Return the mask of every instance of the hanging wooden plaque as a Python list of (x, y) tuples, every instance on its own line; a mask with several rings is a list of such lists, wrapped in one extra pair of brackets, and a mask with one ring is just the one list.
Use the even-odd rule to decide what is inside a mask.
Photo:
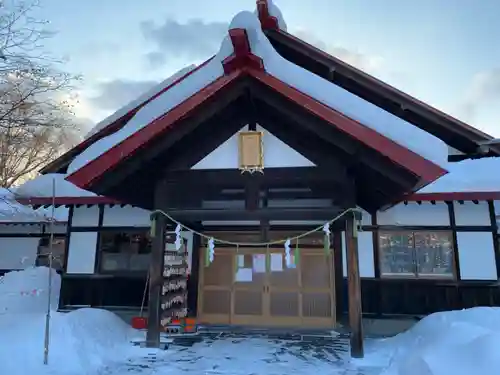
[(239, 169), (243, 171), (262, 171), (264, 167), (263, 140), (263, 133), (259, 131), (251, 131), (247, 132), (239, 132)]

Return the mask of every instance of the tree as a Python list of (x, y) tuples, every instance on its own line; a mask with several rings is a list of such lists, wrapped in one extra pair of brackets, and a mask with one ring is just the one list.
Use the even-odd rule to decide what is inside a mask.
[(76, 122), (72, 109), (72, 87), (78, 78), (62, 70), (63, 61), (53, 57), (44, 49), (44, 41), (55, 35), (46, 30), (47, 22), (36, 18), (34, 14), (39, 5), (38, 0), (0, 0), (0, 187), (11, 187), (32, 176), (44, 165), (63, 153), (75, 139)]

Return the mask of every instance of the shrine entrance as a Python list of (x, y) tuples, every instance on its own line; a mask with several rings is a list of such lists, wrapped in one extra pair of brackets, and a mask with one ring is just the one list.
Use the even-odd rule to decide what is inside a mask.
[[(213, 262), (207, 267), (200, 267), (199, 283), (198, 322), (208, 324), (227, 324), (249, 326), (289, 327), (300, 328), (332, 328), (335, 324), (335, 309), (333, 251), (327, 252), (317, 248), (302, 248), (292, 255), (292, 265), (287, 268), (283, 248), (219, 248)], [(204, 262), (206, 248), (200, 248), (200, 265)]]

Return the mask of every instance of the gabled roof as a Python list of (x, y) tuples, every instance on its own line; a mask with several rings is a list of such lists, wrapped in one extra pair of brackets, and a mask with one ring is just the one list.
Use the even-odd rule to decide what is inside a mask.
[[(232, 21), (240, 28), (234, 28), (229, 31), (231, 44), (223, 44), (220, 54), (209, 64), (190, 78), (192, 82), (184, 81), (177, 89), (187, 98), (173, 104), (174, 93), (170, 93), (171, 97), (160, 97), (137, 113), (127, 126), (113, 135), (109, 142), (101, 141), (102, 150), (98, 150), (97, 146), (82, 153), (78, 158), (67, 180), (84, 189), (95, 191), (96, 185), (107, 173), (130, 159), (139, 151), (147, 149), (160, 136), (164, 137), (174, 130), (180, 121), (193, 115), (199, 107), (205, 105), (218, 96), (222, 95), (236, 85), (244, 85), (248, 82), (254, 82), (267, 90), (271, 90), (292, 104), (298, 106), (330, 126), (385, 158), (417, 178), (418, 182), (413, 188), (420, 188), (444, 175), (446, 171), (438, 165), (439, 161), (446, 162), (442, 157), (442, 152), (438, 150), (438, 156), (426, 148), (442, 149), (447, 147), (438, 140), (407, 123), (399, 122), (388, 114), (375, 113), (372, 107), (364, 107), (369, 112), (356, 114), (356, 108), (349, 109), (356, 120), (336, 109), (339, 105), (344, 108), (360, 105), (363, 101), (354, 97), (326, 97), (329, 93), (336, 94), (334, 85), (290, 63), (277, 55), (258, 27), (253, 28), (254, 16), (243, 12)], [(410, 134), (426, 137), (427, 145), (419, 144), (408, 138)], [(205, 73), (210, 79), (200, 88)], [(196, 87), (189, 96), (189, 85), (194, 83)], [(404, 133), (404, 137), (397, 136), (397, 131)], [(218, 66), (224, 67), (219, 75)], [(424, 157), (415, 150), (423, 151)], [(141, 124), (141, 119), (150, 121)], [(318, 94), (326, 91), (325, 95)]]
[[(440, 138), (453, 148), (465, 153), (476, 154), (480, 152), (477, 148), (483, 143), (493, 139), (493, 137), (403, 92), (327, 53), (292, 35), (281, 27), (283, 23), (273, 12), (274, 6), (270, 0), (257, 0), (258, 15), (263, 29), (269, 39), (277, 51), (288, 60), (328, 80), (362, 98)], [(492, 144), (489, 148), (490, 155), (500, 155), (500, 144)]]
[[(474, 154), (478, 152), (478, 147), (494, 138), (489, 135), (450, 116), (408, 95), (362, 71), (286, 32), (286, 26), (278, 8), (272, 4), (271, 0), (257, 0), (257, 12), (263, 29), (273, 45), (279, 53), (290, 61), (326, 79), (364, 99), (442, 139), (448, 144), (461, 152)], [(85, 140), (43, 168), (40, 173), (59, 173), (64, 172), (75, 156), (96, 142), (120, 129), (146, 104), (174, 86), (209, 62), (212, 58), (197, 67), (187, 67), (161, 83), (148, 92), (113, 114), (96, 125)], [(500, 144), (492, 144), (488, 147), (490, 155), (500, 155)]]

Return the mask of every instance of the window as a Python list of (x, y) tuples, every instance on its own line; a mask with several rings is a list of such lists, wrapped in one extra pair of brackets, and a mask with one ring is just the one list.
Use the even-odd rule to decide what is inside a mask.
[(151, 242), (148, 231), (127, 233), (112, 231), (101, 232), (100, 243), (100, 251), (101, 257), (100, 268), (102, 272), (144, 271), (148, 270), (151, 250)]
[(50, 237), (41, 238), (38, 247), (38, 254), (36, 264), (38, 266), (49, 266), (49, 259), (48, 254), (52, 251), (53, 256), (52, 263), (52, 267), (53, 269), (62, 271), (64, 267), (64, 263), (66, 247), (66, 240), (65, 236), (58, 235), (53, 237), (52, 250), (50, 246)]
[(396, 276), (426, 278), (439, 277), (450, 278), (454, 278), (453, 263), (454, 265), (453, 255), (452, 236), (451, 232), (441, 231), (431, 232), (423, 231), (421, 232), (380, 232), (379, 236), (380, 266), (381, 276)]

